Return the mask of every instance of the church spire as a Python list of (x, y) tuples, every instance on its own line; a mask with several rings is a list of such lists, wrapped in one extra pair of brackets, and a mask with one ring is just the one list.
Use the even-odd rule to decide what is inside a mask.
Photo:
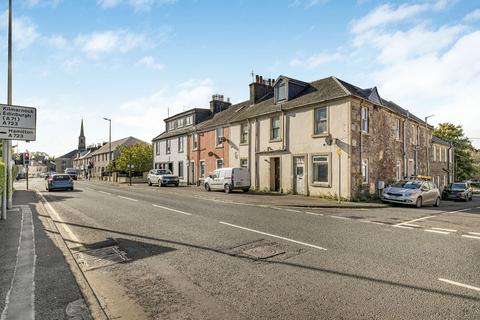
[(81, 121), (81, 126), (79, 139), (78, 146), (78, 150), (85, 150), (86, 148), (85, 139), (84, 130), (83, 121), (83, 117)]

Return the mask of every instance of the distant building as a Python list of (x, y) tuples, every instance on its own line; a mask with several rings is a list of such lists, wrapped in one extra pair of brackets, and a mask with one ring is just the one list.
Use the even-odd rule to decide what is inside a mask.
[(83, 118), (81, 121), (81, 125), (80, 134), (78, 140), (78, 148), (67, 153), (55, 159), (56, 171), (60, 173), (64, 172), (66, 168), (73, 168), (73, 161), (78, 155), (80, 153), (84, 152), (86, 149), (85, 144), (86, 142), (84, 133)]

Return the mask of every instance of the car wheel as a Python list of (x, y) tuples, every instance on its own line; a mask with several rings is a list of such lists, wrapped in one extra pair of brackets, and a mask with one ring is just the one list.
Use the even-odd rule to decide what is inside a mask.
[(440, 205), (440, 200), (439, 196), (436, 200), (435, 204), (434, 205), (435, 207), (439, 207)]
[(150, 179), (148, 179), (148, 186), (152, 186), (152, 183)]
[(178, 187), (179, 185), (179, 183), (177, 183), (176, 182), (175, 187)]
[(228, 183), (224, 185), (224, 192), (227, 193), (231, 193), (232, 190), (231, 189), (230, 183), (229, 185)]
[(249, 191), (249, 188), (243, 188), (242, 191), (246, 193), (247, 192)]
[(211, 189), (208, 183), (205, 183), (204, 187), (207, 192), (210, 192), (211, 190)]
[(422, 198), (420, 197), (418, 197), (416, 201), (415, 206), (418, 208), (422, 207)]
[(50, 188), (46, 189), (49, 191), (47, 192), (52, 192), (52, 189)]

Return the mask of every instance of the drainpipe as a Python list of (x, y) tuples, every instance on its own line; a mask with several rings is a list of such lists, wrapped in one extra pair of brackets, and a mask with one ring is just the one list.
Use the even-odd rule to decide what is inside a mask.
[[(251, 134), (251, 123), (250, 119), (247, 119), (248, 129), (248, 149), (247, 162), (248, 167), (247, 167), (251, 178), (251, 141), (252, 143)], [(240, 123), (240, 127), (241, 129), (241, 125)], [(240, 134), (242, 134), (241, 131)]]
[(259, 158), (258, 154), (259, 146), (259, 124), (258, 119), (255, 119), (255, 189), (258, 190), (259, 188)]

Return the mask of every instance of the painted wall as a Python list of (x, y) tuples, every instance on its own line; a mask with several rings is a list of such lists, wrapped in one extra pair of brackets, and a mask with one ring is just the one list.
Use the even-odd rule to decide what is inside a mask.
[[(188, 175), (187, 173), (188, 167), (187, 157), (188, 153), (187, 139), (187, 135), (182, 135), (155, 141), (153, 142), (154, 160), (154, 168), (158, 168), (160, 165), (168, 163), (173, 163), (173, 174), (179, 175), (179, 162), (183, 162), (183, 177), (180, 178), (181, 183), (187, 183), (187, 179)], [(179, 138), (183, 139), (183, 152), (178, 151)], [(166, 146), (167, 140), (171, 141), (170, 155), (166, 153)]]

